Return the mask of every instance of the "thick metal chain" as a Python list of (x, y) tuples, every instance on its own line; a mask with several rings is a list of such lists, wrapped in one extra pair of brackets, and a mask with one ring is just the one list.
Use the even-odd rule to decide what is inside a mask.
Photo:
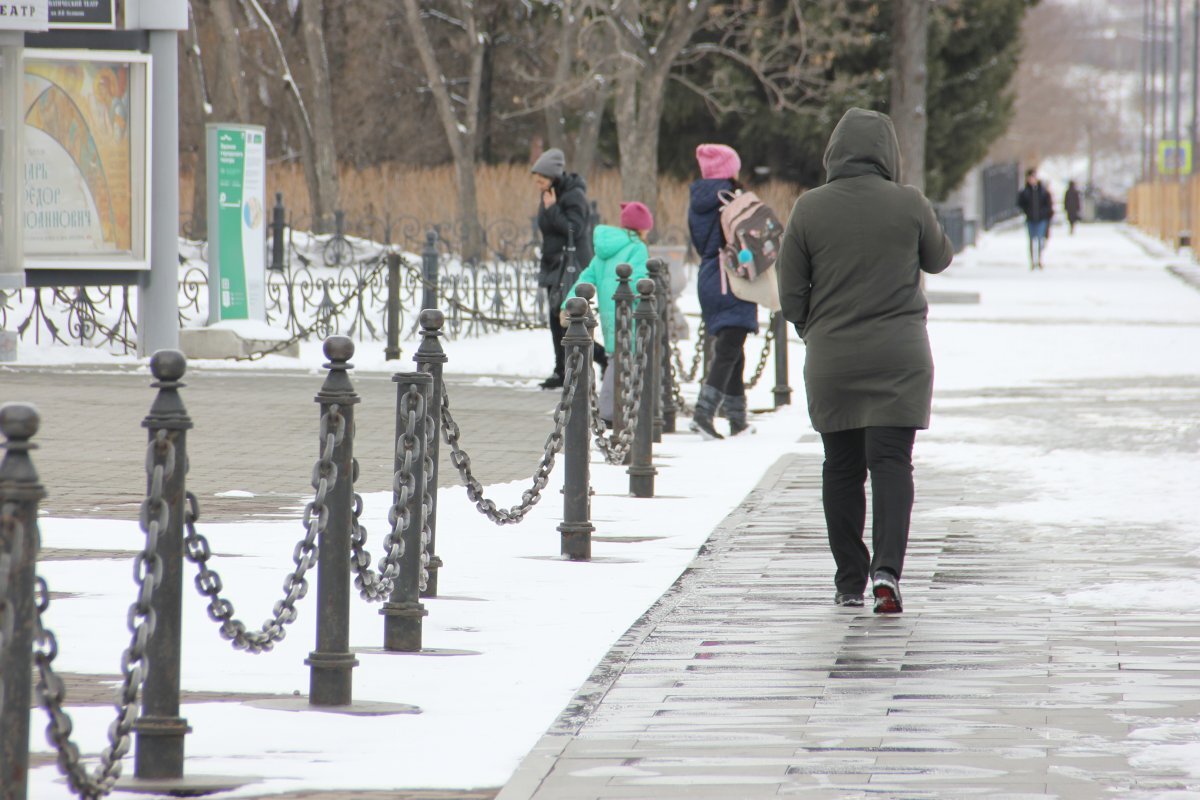
[(748, 389), (755, 387), (765, 373), (768, 361), (772, 348), (772, 344), (775, 338), (775, 329), (773, 325), (769, 325), (764, 338), (764, 345), (762, 350), (754, 373), (751, 379), (745, 383), (745, 388)]
[(207, 566), (212, 554), (208, 541), (195, 527), (200, 515), (198, 501), (194, 494), (187, 492), (184, 520), (186, 529), (184, 543), (186, 557), (199, 567), (195, 583), (199, 593), (209, 599), (208, 614), (219, 625), (221, 636), (230, 641), (234, 648), (256, 654), (272, 650), (275, 643), (286, 637), (286, 626), (298, 618), (294, 603), (306, 596), (308, 589), (306, 574), (318, 561), (318, 538), (328, 525), (329, 510), (326, 504), (327, 495), (337, 478), (338, 468), (333, 459), (333, 451), (342, 441), (346, 433), (346, 420), (337, 404), (332, 404), (320, 420), (322, 443), (320, 455), (313, 468), (312, 483), (315, 490), (314, 499), (306, 506), (303, 518), (306, 534), (295, 546), (292, 559), (296, 569), (286, 577), (283, 588), (286, 595), (274, 604), (272, 616), (262, 624), (259, 631), (249, 631), (244, 623), (234, 617), (235, 611), (232, 602), (221, 596), (223, 583), (218, 573)]
[(433, 512), (433, 483), (434, 463), (432, 457), (434, 438), (437, 434), (432, 416), (427, 414), (425, 418), (425, 438), (423, 454), (423, 472), (425, 484), (421, 511), (422, 515), (420, 568), (419, 590), (423, 592), (427, 589), (431, 559), (432, 532), (431, 523)]
[[(623, 377), (622, 389), (625, 396), (622, 406), (623, 427), (614, 441), (608, 437), (605, 426), (599, 412), (598, 397), (593, 384), (591, 396), (592, 414), (592, 426), (596, 444), (609, 465), (622, 465), (633, 444), (636, 430), (635, 410), (640, 403), (648, 365), (648, 358), (652, 348), (652, 326), (639, 326), (638, 331), (638, 347), (632, 358), (626, 357), (622, 359), (622, 375), (626, 374), (627, 365), (631, 374), (627, 380)], [(623, 352), (630, 353), (628, 347)]]
[(476, 503), (476, 508), (497, 525), (513, 524), (521, 522), (530, 509), (537, 503), (553, 469), (556, 457), (564, 445), (564, 431), (570, 417), (570, 411), (576, 389), (576, 376), (584, 366), (584, 356), (580, 350), (574, 349), (567, 357), (564, 372), (564, 384), (561, 397), (553, 413), (554, 427), (544, 444), (544, 454), (534, 474), (532, 486), (523, 493), (521, 503), (508, 509), (499, 509), (492, 500), (484, 498), (482, 485), (472, 473), (470, 456), (458, 445), (461, 433), (450, 412), (449, 392), (443, 383), (442, 408), (442, 430), (446, 443), (451, 447), (450, 460), (462, 477), (469, 499)]
[(355, 584), (364, 600), (374, 602), (386, 600), (392, 592), (395, 580), (399, 577), (405, 549), (402, 535), (411, 520), (411, 504), (415, 489), (415, 479), (413, 472), (417, 449), (416, 422), (419, 413), (424, 413), (422, 396), (416, 386), (411, 386), (401, 399), (405, 423), (405, 431), (398, 435), (395, 447), (396, 454), (403, 453), (402, 467), (393, 474), (393, 486), (396, 498), (389, 512), (390, 531), (383, 540), (384, 553), (377, 565), (378, 572), (369, 569), (371, 558), (366, 549), (366, 529), (358, 522), (362, 509), (362, 498), (356, 493), (351, 536), (352, 557), (351, 564), (356, 573)]
[[(107, 730), (109, 745), (101, 754), (99, 767), (90, 775), (83, 765), (78, 747), (71, 741), (72, 721), (64, 710), (65, 688), (63, 681), (52, 669), (58, 650), (55, 634), (44, 625), (43, 617), (49, 606), (50, 593), (44, 579), (37, 576), (35, 585), (36, 613), (34, 624), (34, 661), (38, 671), (37, 693), (39, 701), (50, 717), (46, 736), (57, 752), (58, 765), (72, 791), (85, 800), (93, 800), (110, 793), (121, 774), (121, 761), (130, 749), (130, 734), (137, 715), (136, 703), (146, 672), (146, 648), (156, 626), (155, 612), (151, 604), (155, 590), (161, 582), (163, 567), (158, 551), (158, 539), (168, 529), (170, 511), (162, 489), (176, 468), (176, 451), (165, 430), (159, 430), (149, 445), (146, 460), (150, 486), (140, 514), (141, 527), (146, 534), (145, 547), (134, 559), (134, 578), (138, 597), (129, 609), (126, 623), (132, 637), (120, 660), (122, 679), (116, 706), (118, 714)], [(156, 456), (161, 456), (164, 463), (156, 463)]]
[(696, 381), (700, 375), (700, 368), (705, 347), (706, 328), (703, 318), (698, 326), (692, 361), (689, 369), (684, 369), (680, 350), (677, 341), (672, 344), (672, 354), (676, 371), (676, 384)]
[[(12, 640), (15, 626), (15, 608), (10, 599), (10, 593), (18, 566), (22, 560), (25, 534), (24, 526), (16, 514), (16, 504), (9, 502), (0, 507), (0, 529), (5, 530), (5, 538), (9, 543), (9, 551), (0, 555), (0, 661), (2, 661)], [(0, 712), (3, 712), (5, 697), (4, 675), (0, 673)]]

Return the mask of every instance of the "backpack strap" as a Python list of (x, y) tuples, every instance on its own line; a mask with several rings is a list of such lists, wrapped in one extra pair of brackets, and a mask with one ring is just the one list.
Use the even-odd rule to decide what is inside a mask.
[(720, 190), (717, 194), (718, 199), (723, 207), (732, 202), (740, 192), (728, 190)]

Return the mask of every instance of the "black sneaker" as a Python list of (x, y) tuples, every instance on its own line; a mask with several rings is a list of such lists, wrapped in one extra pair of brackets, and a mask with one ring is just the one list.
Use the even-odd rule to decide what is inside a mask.
[(862, 594), (845, 593), (839, 592), (835, 594), (834, 601), (835, 605), (845, 607), (864, 607), (864, 599)]
[(711, 417), (694, 417), (689, 425), (689, 429), (700, 434), (703, 438), (711, 440), (720, 440), (726, 438), (716, 430)]
[(540, 388), (545, 389), (556, 389), (561, 388), (564, 384), (563, 378), (559, 373), (555, 373), (539, 384)]
[(900, 591), (898, 587), (898, 580), (890, 571), (880, 570), (873, 576), (872, 589), (874, 597), (874, 613), (902, 613), (902, 603)]

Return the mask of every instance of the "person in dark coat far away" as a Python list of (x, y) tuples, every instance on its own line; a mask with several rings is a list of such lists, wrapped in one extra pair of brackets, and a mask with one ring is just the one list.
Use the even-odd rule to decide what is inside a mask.
[[(804, 376), (810, 418), (824, 445), (822, 497), (831, 549), (836, 563), (835, 604), (862, 607), (864, 591), (870, 580), (876, 614), (902, 611), (899, 585), (907, 546), (914, 493), (911, 456), (916, 430), (929, 427), (934, 366), (926, 326), (927, 307), (920, 272), (939, 273), (951, 263), (954, 251), (928, 200), (915, 187), (899, 185), (900, 150), (889, 116), (852, 107), (836, 126), (824, 155), (827, 184), (802, 194), (790, 214), (776, 266), (782, 311), (806, 344)], [(864, 545), (865, 480), (871, 478), (873, 522), (871, 551)]]
[(1069, 225), (1069, 232), (1073, 236), (1075, 225), (1081, 220), (1081, 195), (1075, 182), (1070, 180), (1064, 196), (1063, 204)]
[(1029, 238), (1030, 270), (1043, 269), (1043, 255), (1053, 214), (1052, 198), (1047, 188), (1038, 178), (1034, 167), (1026, 170), (1026, 184), (1017, 196), (1017, 204), (1026, 217)]
[[(539, 285), (546, 289), (548, 320), (553, 341), (555, 365), (553, 374), (540, 384), (542, 388), (553, 389), (563, 387), (564, 355), (562, 340), (565, 329), (560, 323), (559, 310), (568, 288), (573, 286), (578, 275), (592, 259), (592, 239), (589, 224), (590, 215), (585, 180), (577, 174), (565, 172), (565, 155), (559, 148), (551, 148), (543, 153), (532, 166), (533, 180), (541, 195), (536, 224), (542, 236)], [(601, 348), (596, 348), (596, 361), (604, 367), (608, 361)], [(574, 243), (574, 258), (568, 258), (568, 242)]]
[(749, 430), (743, 375), (745, 366), (744, 346), (747, 335), (758, 331), (758, 305), (736, 298), (729, 288), (718, 262), (718, 255), (725, 242), (720, 220), (723, 195), (728, 196), (740, 188), (737, 179), (741, 161), (736, 151), (726, 145), (702, 144), (695, 150), (702, 177), (691, 184), (688, 223), (691, 240), (700, 258), (698, 292), (706, 334), (715, 338), (714, 352), (693, 413), (692, 429), (711, 439), (723, 438), (714, 428), (713, 419), (723, 405), (730, 424), (731, 436)]

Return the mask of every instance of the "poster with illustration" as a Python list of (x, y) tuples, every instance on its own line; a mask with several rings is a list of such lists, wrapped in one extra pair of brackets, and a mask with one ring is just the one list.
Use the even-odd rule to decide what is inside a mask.
[(24, 76), (25, 165), (24, 170), (24, 235), (26, 256), (32, 260), (70, 259), (72, 267), (78, 259), (99, 260), (94, 266), (129, 268), (145, 260), (147, 140), (145, 121), (145, 63), (142, 56), (124, 53), (122, 59), (98, 58), (95, 52), (82, 56), (27, 54)]

